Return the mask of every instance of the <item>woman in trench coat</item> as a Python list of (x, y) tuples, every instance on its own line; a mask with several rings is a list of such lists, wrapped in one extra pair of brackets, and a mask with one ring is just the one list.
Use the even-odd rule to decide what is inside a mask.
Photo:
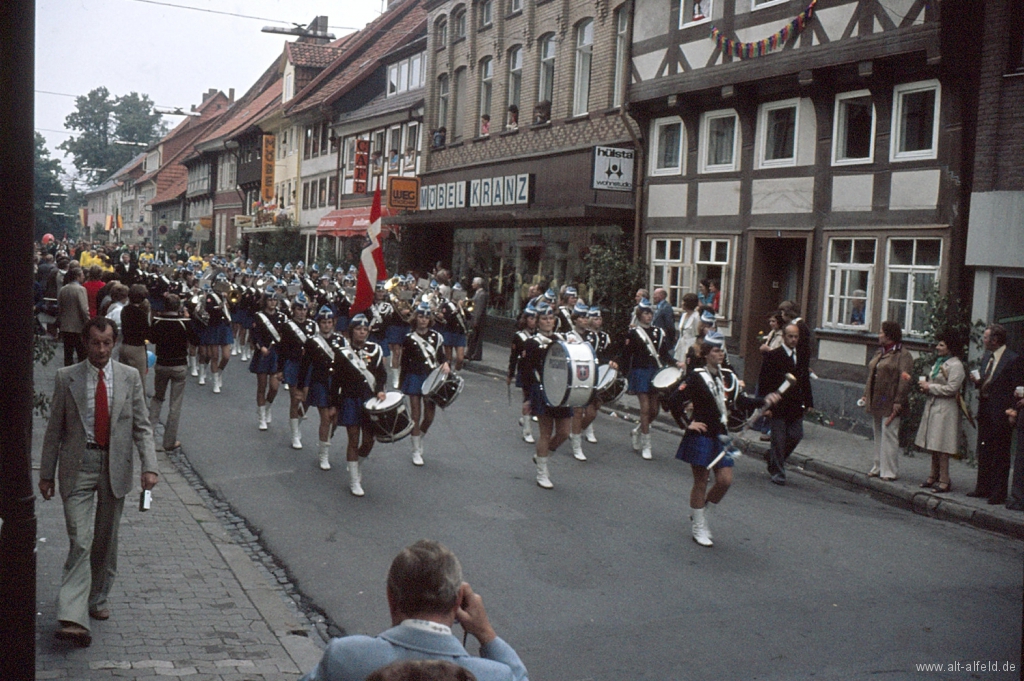
[(924, 488), (931, 488), (938, 493), (950, 492), (949, 455), (959, 451), (961, 413), (957, 399), (965, 379), (965, 368), (957, 356), (962, 350), (962, 345), (954, 334), (947, 333), (938, 337), (936, 347), (936, 359), (924, 380), (919, 380), (919, 389), (928, 396), (915, 440), (915, 445), (931, 453), (931, 469), (929, 477), (920, 486)]

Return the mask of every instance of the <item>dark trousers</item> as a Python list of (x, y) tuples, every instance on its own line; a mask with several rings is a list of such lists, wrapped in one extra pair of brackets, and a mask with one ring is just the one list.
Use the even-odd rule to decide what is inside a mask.
[[(1005, 415), (988, 414), (983, 412), (978, 418), (978, 442), (977, 453), (978, 471), (975, 492), (1000, 502), (1006, 499), (1011, 462), (1010, 451), (1012, 436), (1012, 429)], [(985, 410), (983, 405), (980, 411)]]
[(1024, 510), (1024, 428), (1019, 421), (1016, 433), (1016, 448), (1014, 457), (1010, 496), (1007, 502), (1007, 507), (1016, 510)]
[(466, 359), (474, 361), (482, 361), (482, 333), (484, 329), (485, 322), (485, 318), (481, 318), (477, 326), (473, 329), (470, 332), (466, 354)]
[(771, 430), (771, 443), (767, 459), (768, 472), (774, 478), (779, 477), (785, 481), (785, 462), (803, 438), (802, 419), (790, 421), (779, 418), (770, 418), (769, 423)]
[(70, 366), (76, 363), (74, 357), (77, 352), (77, 362), (83, 361), (86, 355), (83, 340), (81, 333), (61, 332), (64, 346), (64, 366)]

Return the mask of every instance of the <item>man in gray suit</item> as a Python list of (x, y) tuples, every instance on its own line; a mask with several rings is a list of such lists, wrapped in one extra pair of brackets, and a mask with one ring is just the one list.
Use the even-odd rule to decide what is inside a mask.
[(84, 277), (83, 269), (73, 266), (68, 272), (64, 282), (57, 293), (58, 309), (57, 319), (64, 346), (64, 354), (65, 366), (72, 366), (76, 352), (79, 363), (83, 360), (85, 353), (85, 346), (82, 335), (83, 327), (90, 317), (88, 303), (87, 291), (82, 284)]
[(488, 293), (482, 277), (475, 277), (472, 281), (472, 288), (473, 294), (472, 298), (473, 308), (472, 316), (469, 322), (470, 341), (466, 356), (469, 361), (482, 361), (482, 336), (485, 326), (488, 301)]
[[(527, 681), (527, 671), (515, 651), (496, 634), (490, 624), (481, 599), (462, 579), (461, 565), (453, 553), (436, 541), (422, 540), (406, 548), (394, 559), (388, 574), (386, 591), (393, 627), (375, 637), (349, 636), (332, 640), (317, 667), (303, 677), (302, 681), (361, 681), (376, 670), (398, 660), (415, 659), (437, 659), (452, 662), (472, 672), (479, 681)], [(456, 621), (479, 641), (481, 657), (472, 657), (450, 630)]]
[(116, 573), (118, 529), (125, 499), (133, 484), (133, 446), (139, 450), (142, 465), (141, 486), (145, 491), (154, 488), (158, 479), (154, 440), (144, 396), (144, 385), (137, 370), (110, 359), (118, 331), (114, 321), (99, 316), (86, 323), (82, 333), (86, 340), (87, 360), (57, 371), (47, 428), (43, 443), (38, 487), (45, 501), (53, 498), (57, 477), (70, 541), (69, 555), (64, 567), (58, 601), (58, 637), (84, 647), (91, 644), (89, 619), (106, 620), (111, 615), (105, 604)]

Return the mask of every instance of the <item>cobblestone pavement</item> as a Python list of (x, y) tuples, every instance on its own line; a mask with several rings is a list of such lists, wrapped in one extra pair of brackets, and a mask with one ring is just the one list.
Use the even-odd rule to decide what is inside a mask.
[[(160, 454), (161, 481), (154, 491), (153, 509), (143, 514), (137, 508), (138, 488), (128, 497), (121, 527), (118, 572), (109, 600), (110, 620), (92, 623), (93, 644), (83, 649), (55, 639), (56, 599), (68, 543), (59, 497), (37, 504), (38, 531), (37, 644), (37, 679), (161, 679), (177, 677), (199, 680), (246, 681), (280, 681), (296, 679), (320, 658), (322, 641), (315, 626), (300, 608), (285, 574), (260, 560), (257, 538), (237, 518), (234, 525), (199, 486), (187, 467), (181, 473), (165, 454)], [(50, 393), (58, 361), (36, 370), (36, 390)], [(45, 421), (37, 417), (33, 437), (33, 466), (37, 474)]]

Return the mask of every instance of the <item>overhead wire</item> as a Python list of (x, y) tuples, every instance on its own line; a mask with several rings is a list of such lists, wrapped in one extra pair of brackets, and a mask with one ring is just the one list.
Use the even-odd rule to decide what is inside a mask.
[[(168, 2), (160, 0), (130, 0), (135, 2), (188, 10), (255, 20), (267, 21), (275, 23), (291, 25), (302, 25), (294, 22), (233, 12), (228, 11), (197, 7)], [(360, 30), (354, 27), (340, 26), (329, 26), (329, 28), (333, 28), (345, 30)]]

